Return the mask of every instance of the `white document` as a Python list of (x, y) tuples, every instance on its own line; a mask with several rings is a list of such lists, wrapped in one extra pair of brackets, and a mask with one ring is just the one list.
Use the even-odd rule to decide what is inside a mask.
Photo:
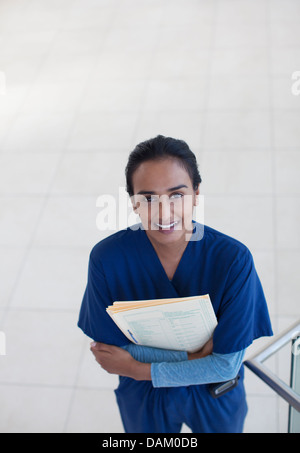
[(118, 312), (110, 315), (129, 340), (137, 344), (165, 349), (193, 352), (200, 349), (212, 336), (217, 323), (216, 317), (208, 295), (198, 299), (194, 297), (177, 302), (145, 307)]

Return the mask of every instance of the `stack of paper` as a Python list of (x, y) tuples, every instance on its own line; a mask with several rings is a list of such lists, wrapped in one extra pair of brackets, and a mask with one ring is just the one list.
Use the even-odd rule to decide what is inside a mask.
[(107, 312), (127, 338), (136, 344), (165, 349), (194, 352), (200, 349), (212, 336), (217, 323), (216, 317), (208, 293), (207, 295), (182, 298), (160, 299), (150, 300), (114, 302), (111, 306), (107, 307)]

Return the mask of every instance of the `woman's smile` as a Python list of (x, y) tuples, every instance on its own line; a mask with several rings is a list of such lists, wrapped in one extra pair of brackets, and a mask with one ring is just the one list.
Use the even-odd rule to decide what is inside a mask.
[(161, 245), (166, 244), (170, 245), (175, 241), (186, 242), (186, 234), (190, 234), (192, 229), (193, 207), (195, 204), (195, 199), (200, 190), (194, 191), (192, 183), (188, 173), (180, 164), (177, 159), (171, 158), (167, 158), (162, 160), (147, 161), (142, 163), (137, 169), (133, 175), (133, 184), (135, 192), (140, 201), (137, 211), (149, 238)]

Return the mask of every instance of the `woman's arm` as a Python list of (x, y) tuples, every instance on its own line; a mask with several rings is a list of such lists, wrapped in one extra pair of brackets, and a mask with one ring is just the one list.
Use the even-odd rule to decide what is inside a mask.
[(92, 342), (90, 348), (95, 357), (95, 359), (101, 366), (104, 369), (111, 374), (117, 374), (121, 376), (125, 376), (130, 377), (136, 380), (151, 380), (151, 363), (143, 363), (135, 360), (129, 352), (120, 347), (97, 342)]
[(151, 379), (154, 387), (172, 387), (204, 384), (227, 381), (236, 377), (242, 364), (245, 351), (240, 351), (228, 354), (222, 354), (212, 353), (212, 354), (202, 358), (185, 362), (169, 363), (151, 363)]
[[(147, 363), (143, 363), (133, 358), (129, 352), (121, 348), (100, 343), (92, 343), (91, 349), (98, 363), (109, 373), (130, 377), (136, 380), (152, 380), (153, 387), (171, 387), (204, 384), (214, 382), (226, 381), (235, 377), (240, 369), (244, 355), (244, 351), (240, 351), (232, 354), (218, 354), (214, 353), (201, 358), (196, 358), (202, 353), (188, 354), (190, 360), (177, 362)], [(152, 350), (156, 348), (149, 348), (147, 354)]]
[(127, 345), (122, 347), (131, 354), (133, 358), (140, 362), (146, 363), (169, 362), (180, 362), (188, 360), (192, 360), (204, 357), (212, 353), (213, 347), (213, 341), (211, 338), (201, 349), (194, 353), (188, 353), (184, 351), (179, 351), (169, 350), (138, 345), (131, 343)]
[(121, 348), (129, 352), (134, 359), (140, 362), (147, 363), (172, 362), (178, 362), (187, 360), (188, 356), (186, 352), (182, 351), (166, 350), (158, 348), (154, 348), (145, 346), (136, 345), (132, 343), (127, 345)]

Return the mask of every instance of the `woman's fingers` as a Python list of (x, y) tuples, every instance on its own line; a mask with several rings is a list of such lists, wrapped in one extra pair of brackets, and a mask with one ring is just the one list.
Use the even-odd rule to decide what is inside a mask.
[(112, 348), (114, 348), (114, 346), (105, 344), (106, 343), (96, 342), (92, 342), (90, 345), (91, 352), (92, 351), (101, 351), (112, 352)]

